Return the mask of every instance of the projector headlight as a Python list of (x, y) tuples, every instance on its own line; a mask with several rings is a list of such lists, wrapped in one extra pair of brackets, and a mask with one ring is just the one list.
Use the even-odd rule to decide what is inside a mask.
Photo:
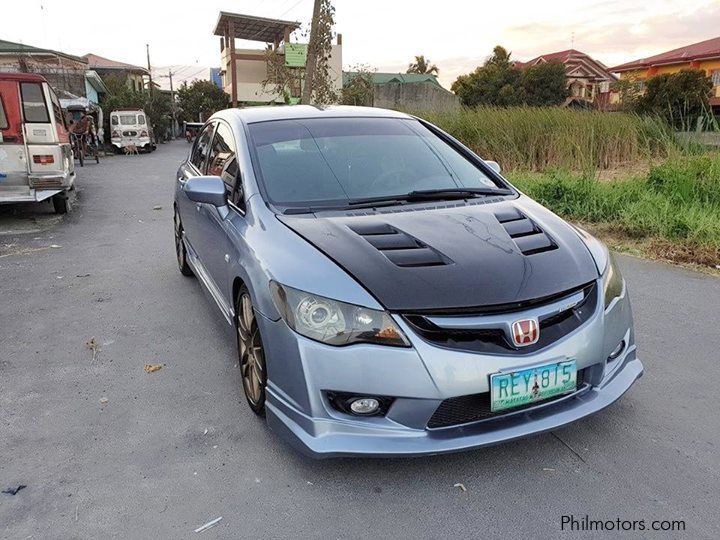
[(290, 328), (305, 337), (331, 345), (339, 346), (357, 343), (371, 343), (406, 347), (410, 345), (402, 330), (397, 326), (388, 313), (330, 299), (302, 291), (271, 281), (270, 288), (274, 302), (283, 319)]

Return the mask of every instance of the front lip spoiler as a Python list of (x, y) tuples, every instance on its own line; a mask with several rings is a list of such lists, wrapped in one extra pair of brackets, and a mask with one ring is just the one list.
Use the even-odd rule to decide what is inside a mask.
[(369, 435), (361, 434), (334, 433), (319, 426), (319, 436), (313, 437), (280, 408), (289, 412), (287, 403), (268, 386), (267, 417), (268, 425), (302, 453), (314, 458), (325, 458), (349, 456), (362, 457), (412, 457), (456, 452), (500, 444), (514, 440), (551, 431), (591, 415), (609, 406), (621, 397), (643, 373), (643, 366), (640, 360), (632, 356), (621, 368), (609, 374), (601, 384), (568, 400), (564, 400), (508, 418), (505, 422), (498, 421), (494, 428), (489, 430), (483, 422), (442, 430), (415, 430), (405, 429), (385, 434), (376, 432)]

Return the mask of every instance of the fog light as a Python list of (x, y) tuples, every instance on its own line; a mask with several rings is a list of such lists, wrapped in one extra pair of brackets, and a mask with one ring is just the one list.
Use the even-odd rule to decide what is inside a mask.
[(355, 414), (362, 415), (371, 415), (377, 412), (380, 406), (380, 402), (374, 398), (358, 398), (351, 401), (350, 406), (351, 411)]
[(625, 347), (625, 342), (623, 339), (611, 353), (609, 356), (609, 360), (614, 360), (618, 358), (621, 354), (623, 351)]

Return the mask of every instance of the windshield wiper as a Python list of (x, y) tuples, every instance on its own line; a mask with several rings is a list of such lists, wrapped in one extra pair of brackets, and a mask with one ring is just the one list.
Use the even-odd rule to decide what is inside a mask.
[(357, 207), (370, 206), (376, 206), (380, 203), (393, 204), (399, 204), (403, 202), (430, 200), (459, 199), (483, 196), (502, 195), (510, 195), (514, 192), (508, 189), (496, 188), (437, 188), (439, 189), (415, 190), (405, 194), (371, 198), (351, 199), (348, 203), (349, 206)]
[(514, 192), (508, 189), (498, 188), (437, 188), (439, 189), (416, 190), (410, 192), (403, 197), (406, 200), (432, 200), (452, 198), (468, 198), (480, 196), (505, 195), (510, 195)]

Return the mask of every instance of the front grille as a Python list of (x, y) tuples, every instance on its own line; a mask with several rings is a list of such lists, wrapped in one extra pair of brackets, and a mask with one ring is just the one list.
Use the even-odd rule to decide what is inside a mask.
[(123, 136), (128, 137), (133, 137), (137, 136), (137, 131), (123, 131)]
[[(495, 412), (491, 411), (490, 392), (461, 396), (444, 400), (436, 410), (426, 426), (430, 429), (435, 429), (460, 425), (504, 416), (542, 404), (550, 403), (568, 395), (556, 396), (511, 409)], [(581, 389), (585, 383), (584, 378), (585, 368), (577, 371), (577, 382), (576, 391)]]
[[(591, 318), (596, 308), (598, 295), (596, 283), (591, 283), (583, 288), (583, 300), (575, 306), (550, 317), (539, 320), (540, 337), (537, 343), (518, 349), (510, 343), (509, 338), (501, 328), (493, 329), (480, 329), (442, 328), (432, 323), (425, 314), (404, 314), (404, 318), (418, 335), (430, 343), (445, 348), (485, 354), (511, 354), (516, 355), (532, 353), (541, 350), (574, 331)], [(522, 318), (522, 311), (511, 310), (498, 312), (507, 313), (509, 318)], [(484, 309), (485, 313), (499, 314), (494, 310)], [(431, 315), (444, 315), (441, 313), (434, 313)], [(533, 308), (539, 307), (536, 303)], [(556, 297), (551, 301), (557, 301)]]

